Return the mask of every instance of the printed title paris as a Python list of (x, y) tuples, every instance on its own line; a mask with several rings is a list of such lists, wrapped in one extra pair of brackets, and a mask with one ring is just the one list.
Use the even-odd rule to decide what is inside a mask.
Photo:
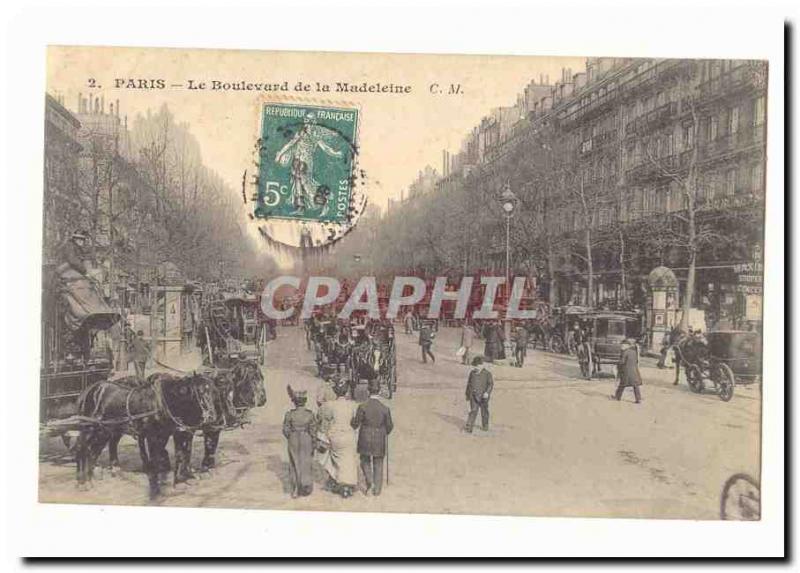
[[(447, 289), (447, 277), (437, 277), (431, 291), (427, 311), (427, 318), (439, 318), (444, 300), (455, 301), (454, 318), (464, 318), (473, 296), (473, 286), (480, 295), (480, 288), (475, 283), (475, 277), (465, 276), (457, 289)], [(312, 276), (307, 279), (302, 297), (303, 303), (299, 318), (306, 319), (312, 316), (317, 308), (336, 303), (341, 293), (341, 286), (337, 278), (322, 276)], [(290, 275), (281, 275), (266, 284), (261, 296), (261, 309), (267, 317), (277, 320), (291, 318), (295, 312), (295, 307), (280, 309), (275, 306), (277, 295), (295, 297), (301, 288), (302, 278)], [(338, 318), (347, 319), (356, 311), (365, 311), (370, 318), (380, 318), (381, 311), (376, 280), (374, 276), (362, 276), (338, 314)], [(427, 287), (423, 279), (412, 276), (399, 276), (394, 278), (385, 317), (391, 319), (397, 316), (401, 308), (417, 305), (425, 299)], [(495, 308), (498, 288), (506, 282), (505, 276), (481, 276), (479, 282), (483, 289), (481, 305), (471, 316), (478, 319), (499, 319), (499, 313)], [(515, 277), (512, 283), (511, 294), (505, 309), (505, 317), (511, 319), (534, 319), (537, 311), (520, 309), (526, 285), (527, 277)]]
[[(359, 83), (341, 82), (330, 83), (316, 81), (312, 82), (298, 81), (291, 83), (287, 80), (280, 82), (252, 82), (245, 80), (228, 81), (224, 80), (207, 80), (189, 79), (184, 82), (171, 83), (162, 78), (115, 78), (113, 86), (117, 89), (158, 90), (170, 88), (183, 88), (188, 90), (227, 91), (284, 92), (317, 93), (369, 93), (408, 94), (412, 92), (412, 85), (387, 82), (368, 82), (364, 81)], [(90, 82), (90, 87), (100, 87), (93, 78)]]

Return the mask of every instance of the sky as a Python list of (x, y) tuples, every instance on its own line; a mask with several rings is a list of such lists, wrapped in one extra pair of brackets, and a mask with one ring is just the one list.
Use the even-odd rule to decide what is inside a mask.
[[(253, 170), (253, 149), (257, 136), (261, 103), (271, 101), (301, 101), (314, 104), (354, 104), (360, 108), (359, 166), (367, 172), (369, 201), (385, 210), (388, 198), (397, 198), (427, 164), (442, 171), (442, 150), (457, 153), (466, 134), (495, 107), (513, 105), (528, 82), (544, 73), (553, 82), (560, 78), (563, 66), (576, 72), (584, 70), (585, 58), (509, 56), (435, 55), (313, 52), (287, 52), (55, 46), (48, 49), (47, 91), (64, 97), (66, 108), (76, 111), (78, 94), (104, 96), (106, 105), (118, 99), (121, 113), (132, 117), (166, 103), (179, 122), (185, 122), (199, 142), (205, 165), (219, 173), (238, 195), (244, 170)], [(411, 93), (316, 93), (316, 82), (334, 85), (338, 82), (357, 84), (364, 82), (411, 86)], [(291, 89), (299, 82), (311, 85), (311, 92), (222, 91), (209, 89), (212, 81), (280, 84), (286, 81)], [(431, 93), (433, 83), (444, 93), (451, 84), (460, 84), (459, 94)], [(130, 88), (130, 84), (151, 86), (158, 79), (163, 80), (164, 89)], [(206, 81), (206, 90), (188, 90), (190, 80), (196, 85)]]

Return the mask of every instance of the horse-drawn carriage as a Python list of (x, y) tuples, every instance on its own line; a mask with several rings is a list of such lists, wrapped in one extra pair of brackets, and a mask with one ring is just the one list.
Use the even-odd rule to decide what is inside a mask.
[(733, 331), (718, 331), (709, 333), (704, 341), (701, 337), (689, 336), (685, 337), (676, 344), (676, 380), (682, 365), (685, 369), (688, 386), (695, 392), (702, 393), (706, 388), (706, 382), (710, 382), (722, 401), (729, 401), (733, 396), (736, 384), (745, 385), (761, 382), (761, 337), (757, 332)]
[(206, 364), (213, 365), (220, 363), (224, 364), (236, 359), (256, 359), (260, 365), (265, 363), (266, 343), (271, 337), (269, 324), (265, 316), (261, 313), (260, 300), (257, 296), (248, 294), (224, 295), (219, 299), (208, 301), (204, 306), (202, 312), (202, 333), (200, 337), (200, 344)]
[(397, 387), (396, 348), (393, 324), (375, 321), (353, 327), (347, 324), (338, 324), (332, 321), (313, 321), (307, 323), (308, 336), (314, 351), (318, 375), (324, 379), (334, 375), (346, 378), (349, 382), (353, 398), (357, 387), (363, 381), (377, 380), (380, 382), (381, 394), (391, 399)]
[(389, 322), (372, 322), (367, 326), (368, 334), (368, 342), (355, 346), (351, 354), (350, 369), (351, 396), (354, 396), (357, 385), (365, 380), (369, 381), (377, 379), (379, 381), (381, 394), (391, 399), (397, 387), (397, 370), (395, 332), (393, 325)]
[(601, 364), (615, 365), (619, 363), (622, 350), (621, 346), (623, 341), (629, 338), (638, 340), (641, 336), (641, 318), (637, 313), (629, 312), (596, 311), (586, 313), (580, 317), (587, 336), (587, 345), (576, 345), (576, 352), (581, 370), (585, 377), (590, 378), (593, 374), (601, 372)]
[(544, 349), (557, 353), (575, 354), (576, 350), (572, 335), (574, 325), (585, 318), (587, 314), (592, 312), (590, 308), (586, 307), (570, 305), (553, 309), (550, 316), (534, 322), (532, 326), (529, 346), (535, 347), (540, 344)]
[(113, 368), (114, 357), (109, 329), (120, 321), (120, 315), (107, 304), (92, 280), (62, 266), (57, 268), (45, 266), (44, 271), (42, 325), (42, 358), (40, 376), (40, 419), (42, 434), (47, 435), (60, 435), (69, 446), (68, 432), (75, 429), (65, 422), (77, 413), (77, 399), (81, 392), (99, 380), (105, 380)]

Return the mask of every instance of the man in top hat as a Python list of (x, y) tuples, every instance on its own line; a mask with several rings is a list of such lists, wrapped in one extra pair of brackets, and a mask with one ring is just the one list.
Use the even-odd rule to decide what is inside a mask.
[(621, 354), (618, 366), (619, 383), (615, 393), (612, 398), (619, 401), (626, 387), (632, 387), (634, 393), (635, 401), (638, 405), (641, 401), (640, 387), (642, 383), (641, 377), (638, 366), (638, 360), (639, 358), (636, 346), (636, 342), (629, 338), (624, 340), (621, 346)]
[(482, 356), (475, 356), (472, 361), (472, 369), (469, 375), (465, 395), (470, 407), (465, 429), (466, 433), (472, 433), (479, 409), (481, 413), (482, 429), (487, 432), (489, 425), (489, 402), (493, 388), (493, 377), (487, 366)]
[(366, 495), (380, 495), (382, 490), (384, 457), (387, 453), (387, 445), (388, 435), (393, 431), (393, 423), (390, 409), (379, 400), (380, 384), (378, 380), (371, 380), (368, 385), (369, 398), (358, 406), (351, 423), (353, 428), (359, 430), (357, 446), (357, 450), (360, 457), (360, 465), (366, 481)]

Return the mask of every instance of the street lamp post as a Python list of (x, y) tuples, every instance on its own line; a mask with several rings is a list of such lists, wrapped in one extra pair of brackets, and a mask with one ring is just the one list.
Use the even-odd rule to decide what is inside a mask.
[(505, 294), (505, 301), (506, 311), (503, 319), (504, 333), (504, 344), (506, 357), (509, 361), (512, 352), (511, 333), (511, 320), (508, 316), (508, 308), (510, 300), (511, 289), (510, 252), (510, 222), (517, 205), (518, 199), (511, 189), (508, 180), (500, 197), (500, 203), (505, 215), (506, 223), (506, 269)]

